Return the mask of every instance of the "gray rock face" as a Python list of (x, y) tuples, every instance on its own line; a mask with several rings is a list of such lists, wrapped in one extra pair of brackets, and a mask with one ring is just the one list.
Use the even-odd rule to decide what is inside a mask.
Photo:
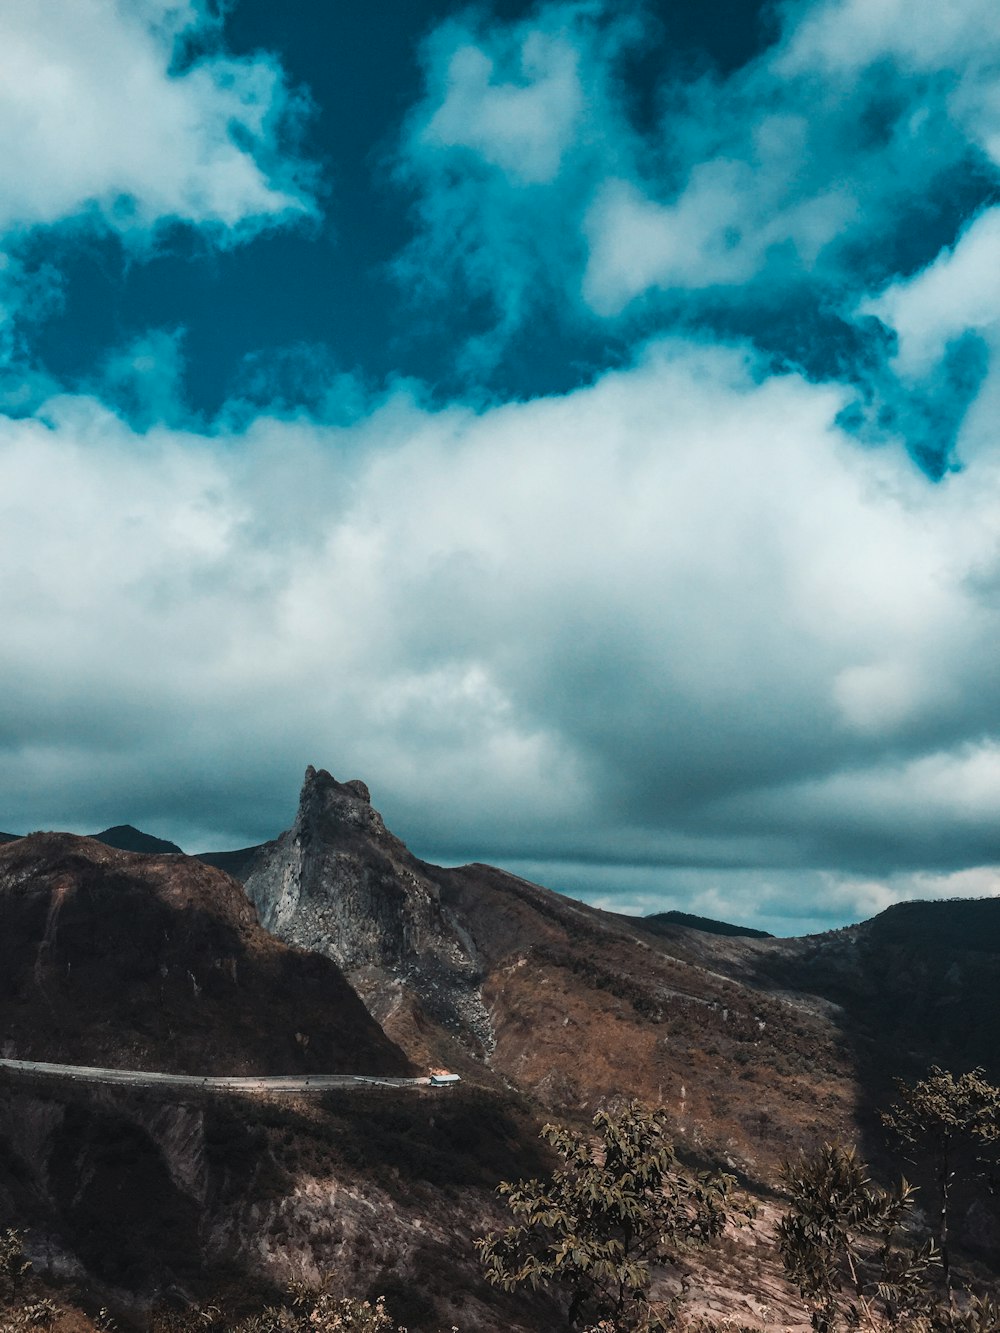
[(340, 783), (326, 771), (307, 768), (295, 822), (285, 834), (259, 851), (244, 884), (264, 926), (278, 937), (333, 958), (348, 975), (374, 1015), (383, 1020), (387, 1006), (397, 1004), (401, 985), (417, 999), (426, 1016), (483, 1053), (491, 1043), (490, 1025), (478, 991), (481, 970), (472, 939), (443, 903), (431, 868), (413, 857), (404, 844), (387, 830), (379, 813), (372, 807), (367, 786), (359, 780)]

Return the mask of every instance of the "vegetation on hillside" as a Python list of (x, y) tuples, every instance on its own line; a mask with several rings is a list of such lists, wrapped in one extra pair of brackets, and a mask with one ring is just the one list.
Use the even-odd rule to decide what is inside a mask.
[(682, 1250), (707, 1244), (719, 1237), (730, 1223), (753, 1215), (749, 1202), (733, 1194), (733, 1178), (717, 1173), (690, 1173), (681, 1166), (667, 1137), (666, 1113), (630, 1102), (619, 1112), (600, 1111), (593, 1119), (593, 1135), (549, 1123), (541, 1134), (565, 1164), (546, 1181), (505, 1182), (498, 1188), (518, 1222), (501, 1234), (489, 1234), (478, 1243), (488, 1281), (509, 1291), (526, 1284), (533, 1289), (546, 1285), (566, 1292), (568, 1326), (604, 1321), (610, 1328), (659, 1329), (666, 1327), (669, 1313), (656, 1307), (648, 1295), (653, 1268), (669, 1263)]
[[(583, 1333), (649, 1333), (670, 1328), (686, 1333), (747, 1333), (730, 1319), (720, 1325), (685, 1305), (663, 1280), (686, 1258), (707, 1250), (735, 1228), (754, 1225), (754, 1209), (727, 1174), (692, 1170), (679, 1159), (669, 1138), (667, 1112), (632, 1101), (597, 1112), (588, 1131), (548, 1123), (540, 1135), (557, 1165), (549, 1174), (498, 1186), (514, 1218), (510, 1227), (476, 1241), (487, 1283), (510, 1293), (531, 1292), (563, 1327)], [(916, 1188), (904, 1179), (891, 1189), (879, 1184), (855, 1148), (831, 1143), (785, 1164), (780, 1184), (787, 1203), (773, 1236), (789, 1285), (806, 1303), (815, 1333), (890, 1333), (1000, 1333), (1000, 1307), (989, 1291), (977, 1290), (948, 1251), (952, 1184), (957, 1170), (989, 1190), (991, 1154), (1000, 1140), (1000, 1089), (987, 1082), (981, 1070), (957, 1076), (935, 1067), (913, 1084), (898, 1083), (898, 1101), (883, 1115), (884, 1123), (937, 1186), (940, 1211), (932, 1228), (922, 1223), (915, 1206)], [(403, 1333), (393, 1297), (344, 1297), (343, 1275), (337, 1273), (313, 1289), (302, 1285), (233, 1316), (215, 1304), (153, 1315), (151, 1333)], [(114, 1325), (104, 1311), (86, 1326), (33, 1276), (18, 1230), (0, 1231), (0, 1333), (29, 1333), (33, 1328), (79, 1333), (82, 1326), (113, 1333)], [(412, 1332), (444, 1333), (429, 1309)]]

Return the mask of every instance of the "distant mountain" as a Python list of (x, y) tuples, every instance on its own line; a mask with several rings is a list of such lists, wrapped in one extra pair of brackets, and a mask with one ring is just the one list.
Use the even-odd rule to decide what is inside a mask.
[(249, 874), (255, 859), (259, 853), (273, 846), (272, 842), (260, 845), (229, 851), (201, 853), (194, 858), (203, 863), (222, 870), (241, 881), (245, 881)]
[(656, 934), (666, 933), (678, 926), (724, 936), (739, 936), (762, 939), (774, 938), (770, 933), (752, 928), (733, 924), (675, 910), (652, 914), (634, 919), (639, 926)]
[(183, 854), (182, 849), (174, 843), (145, 833), (131, 825), (126, 824), (111, 827), (90, 836), (108, 846), (122, 850), (147, 854)]
[[(174, 843), (145, 833), (131, 825), (126, 824), (111, 827), (99, 833), (87, 835), (108, 846), (122, 850), (150, 854), (183, 854), (182, 849)], [(0, 845), (17, 840), (22, 836), (0, 832)]]

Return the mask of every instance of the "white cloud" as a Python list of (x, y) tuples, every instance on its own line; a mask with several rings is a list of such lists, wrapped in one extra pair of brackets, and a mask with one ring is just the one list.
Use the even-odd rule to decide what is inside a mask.
[[(259, 838), (286, 820), (299, 770), (310, 760), (370, 781), (391, 822), (427, 852), (629, 861), (795, 867), (845, 861), (859, 870), (916, 864), (935, 839), (950, 868), (987, 859), (1000, 768), (978, 739), (998, 729), (1000, 695), (992, 666), (1000, 607), (985, 575), (996, 576), (1000, 486), (996, 461), (931, 487), (899, 455), (860, 452), (831, 425), (842, 397), (791, 375), (760, 380), (742, 356), (689, 343), (655, 345), (635, 367), (566, 396), (484, 410), (427, 411), (401, 392), (349, 429), (258, 417), (244, 434), (214, 440), (155, 426), (139, 437), (92, 400), (68, 396), (48, 402), (38, 421), (5, 422), (0, 441), (0, 660), (6, 685), (0, 716), (7, 826), (91, 810), (96, 766), (108, 816), (193, 828)], [(223, 791), (245, 801), (242, 831), (212, 822)]]
[(885, 291), (862, 306), (863, 312), (875, 314), (899, 334), (898, 365), (902, 372), (914, 376), (928, 372), (939, 359), (948, 343), (968, 330), (993, 335), (1000, 325), (1000, 208), (993, 207), (980, 214), (959, 237), (954, 246), (943, 251), (934, 262), (911, 278), (894, 282)]
[(893, 66), (912, 81), (913, 95), (910, 113), (901, 123), (918, 132), (934, 108), (942, 105), (971, 142), (991, 157), (994, 163), (1000, 163), (1000, 87), (996, 78), (1000, 43), (993, 0), (956, 0), (941, 6), (914, 5), (903, 0), (822, 0), (812, 5), (788, 6), (788, 39), (774, 61), (774, 72), (781, 78), (811, 77), (830, 78), (844, 83), (868, 68)]
[[(432, 410), (401, 387), (350, 427), (274, 418), (242, 402), (211, 435), (171, 428), (180, 343), (160, 333), (109, 360), (104, 383), (135, 397), (132, 429), (92, 396), (51, 395), (33, 419), (0, 421), (0, 828), (57, 820), (84, 828), (127, 819), (196, 846), (264, 838), (285, 823), (306, 761), (369, 780), (391, 823), (426, 853), (532, 858), (594, 897), (756, 921), (830, 923), (920, 891), (993, 883), (1000, 773), (1000, 687), (994, 667), (1000, 618), (998, 375), (988, 378), (965, 426), (967, 469), (931, 487), (899, 451), (860, 449), (834, 424), (848, 393), (771, 370), (748, 352), (681, 339), (653, 342), (632, 366), (566, 395), (488, 408)], [(465, 276), (494, 298), (507, 333), (526, 319), (540, 290), (613, 319), (649, 291), (745, 290), (758, 280), (826, 283), (850, 315), (868, 294), (834, 255), (845, 234), (861, 245), (897, 222), (897, 191), (914, 197), (988, 134), (992, 104), (978, 65), (957, 83), (893, 84), (903, 110), (878, 110), (871, 142), (855, 143), (872, 105), (843, 99), (838, 42), (854, 25), (869, 64), (901, 46), (899, 9), (875, 1), (788, 12), (786, 39), (746, 71), (678, 86), (670, 115), (643, 144), (630, 124), (615, 82), (616, 57), (638, 28), (601, 22), (600, 4), (548, 6), (522, 25), (451, 23), (428, 45), (429, 92), (406, 131), (409, 169), (428, 184), (409, 272)], [(83, 213), (138, 239), (169, 217), (233, 234), (311, 207), (295, 177), (270, 168), (290, 94), (270, 61), (213, 59), (171, 75), (176, 33), (205, 15), (186, 3), (17, 2), (0, 13), (0, 230), (45, 225)], [(891, 282), (864, 308), (897, 330), (902, 381), (933, 372), (949, 344), (972, 329), (995, 343), (997, 210), (987, 211), (917, 276)], [(921, 17), (907, 39), (909, 68), (962, 47), (967, 28), (944, 17), (935, 39)]]
[(847, 769), (750, 799), (759, 817), (780, 815), (787, 826), (842, 829), (852, 825), (859, 837), (867, 835), (905, 836), (922, 845), (929, 840), (940, 840), (944, 829), (952, 836), (972, 830), (985, 840), (992, 840), (1000, 794), (1000, 739), (994, 736), (983, 740), (970, 738), (963, 744), (902, 759), (886, 758), (862, 769)]
[(441, 149), (467, 148), (526, 184), (550, 181), (558, 171), (566, 151), (573, 144), (583, 109), (583, 96), (577, 68), (578, 58), (574, 44), (556, 35), (533, 30), (522, 39), (516, 53), (516, 79), (497, 78), (497, 62), (478, 46), (463, 42), (447, 56), (446, 87), (443, 100), (419, 134), (423, 144)]
[(779, 70), (797, 73), (823, 66), (839, 70), (855, 70), (890, 56), (919, 69), (939, 69), (950, 64), (959, 63), (990, 45), (996, 12), (992, 0), (955, 0), (947, 6), (916, 6), (904, 0), (821, 0), (812, 4), (785, 4), (793, 34), (781, 56)]
[(642, 26), (629, 12), (617, 12), (610, 21), (603, 0), (545, 5), (527, 21), (510, 24), (488, 22), (475, 11), (444, 24), (425, 43), (426, 94), (409, 115), (397, 164), (401, 178), (419, 189), (420, 231), (396, 267), (406, 288), (452, 294), (455, 278), (493, 301), (497, 329), (469, 342), (465, 358), (475, 369), (488, 364), (543, 297), (574, 304), (584, 242), (580, 228), (580, 207), (588, 200), (609, 152), (622, 169), (628, 168), (633, 139), (614, 76), (618, 55), (641, 36)]
[[(646, 297), (665, 322), (721, 305), (780, 307), (782, 292), (801, 315), (800, 344), (776, 349), (794, 358), (808, 351), (811, 309), (851, 317), (857, 302), (885, 279), (880, 256), (912, 273), (951, 224), (952, 240), (966, 217), (986, 197), (984, 152), (1000, 162), (1000, 83), (995, 76), (1000, 49), (990, 0), (965, 0), (917, 14), (896, 0), (823, 0), (783, 7), (780, 39), (748, 64), (724, 77), (665, 70), (660, 90), (664, 111), (655, 127), (638, 132), (620, 88), (620, 56), (642, 33), (633, 22), (608, 41), (597, 4), (545, 5), (526, 24), (447, 25), (428, 46), (427, 96), (416, 110), (401, 153), (406, 173), (421, 187), (422, 237), (411, 247), (405, 277), (456, 275), (497, 304), (500, 337), (510, 338), (540, 304), (556, 302), (563, 318), (617, 320)], [(763, 318), (757, 324), (763, 347), (776, 335)], [(793, 320), (776, 321), (786, 339)]]
[(802, 263), (812, 264), (821, 250), (856, 215), (856, 205), (847, 190), (835, 190), (795, 203), (781, 197), (791, 181), (774, 179), (768, 163), (753, 164), (724, 157), (696, 165), (677, 201), (664, 206), (644, 196), (632, 182), (611, 181), (602, 186), (581, 224), (589, 243), (589, 255), (582, 282), (583, 299), (597, 314), (615, 316), (638, 296), (652, 288), (701, 289), (745, 283), (757, 276), (771, 249), (792, 242)]
[(0, 156), (5, 164), (0, 189), (0, 231), (51, 224), (94, 209), (106, 225), (126, 235), (142, 234), (166, 218), (229, 231), (309, 212), (312, 206), (288, 162), (280, 171), (264, 168), (257, 159), (271, 156), (284, 119), (296, 109), (279, 68), (269, 59), (207, 58), (181, 73), (170, 72), (175, 38), (180, 29), (206, 21), (199, 6), (150, 0), (138, 6), (106, 0), (9, 0), (0, 10)]

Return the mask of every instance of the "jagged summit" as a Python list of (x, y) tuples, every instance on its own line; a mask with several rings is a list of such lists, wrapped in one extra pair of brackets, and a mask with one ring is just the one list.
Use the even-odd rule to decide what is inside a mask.
[[(369, 787), (358, 778), (339, 783), (326, 769), (317, 769), (310, 765), (306, 770), (300, 797), (295, 826), (301, 831), (321, 836), (337, 832), (346, 833), (350, 830), (358, 830), (377, 838), (390, 838), (379, 813), (372, 808)], [(393, 837), (392, 842), (402, 849), (404, 845)]]
[(436, 933), (437, 893), (429, 882), (421, 883), (418, 864), (400, 840), (389, 834), (379, 813), (372, 807), (368, 787), (358, 779), (340, 783), (328, 771), (310, 766), (306, 771), (294, 824), (284, 835), (262, 848), (246, 880), (246, 889), (266, 929), (314, 949), (321, 949), (345, 967), (399, 963), (432, 942)]
[(326, 769), (307, 768), (294, 823), (279, 839), (258, 849), (251, 860), (244, 884), (264, 927), (285, 940), (327, 955), (343, 968), (380, 1022), (394, 1014), (396, 1023), (458, 1035), (480, 1054), (491, 1044), (490, 1024), (479, 993), (480, 965), (471, 937), (444, 903), (434, 869), (417, 859), (386, 827), (361, 779), (339, 782)]
[(305, 797), (307, 791), (313, 788), (320, 790), (336, 789), (341, 792), (347, 794), (364, 803), (370, 805), (371, 801), (370, 791), (366, 783), (359, 779), (351, 779), (341, 784), (325, 769), (317, 769), (310, 764), (306, 769), (301, 799)]

